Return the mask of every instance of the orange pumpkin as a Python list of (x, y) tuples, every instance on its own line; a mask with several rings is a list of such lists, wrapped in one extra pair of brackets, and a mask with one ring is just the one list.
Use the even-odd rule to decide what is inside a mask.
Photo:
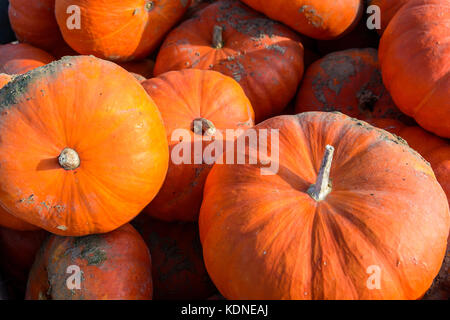
[(406, 126), (400, 122), (392, 119), (372, 119), (368, 121), (373, 125), (380, 128), (395, 134), (407, 141), (410, 147), (419, 152), (430, 164), (433, 169), (437, 179), (446, 193), (448, 199), (450, 202), (450, 145), (447, 141), (429, 133), (417, 126)]
[[(173, 27), (186, 11), (190, 4), (190, 0), (160, 0), (156, 1), (144, 0), (103, 1), (81, 0), (56, 0), (55, 9), (57, 22), (65, 40), (72, 48), (81, 54), (92, 54), (105, 59), (116, 61), (127, 61), (146, 58), (160, 43), (167, 32)], [(76, 23), (66, 11), (72, 6), (78, 6), (80, 10), (80, 28), (70, 25)]]
[(9, 11), (9, 18), (13, 29), (19, 42), (25, 42), (42, 49), (50, 51), (59, 46), (63, 45), (64, 41), (57, 24), (54, 11), (55, 4), (55, 0), (35, 0), (31, 1), (27, 0), (10, 0)]
[(380, 9), (381, 27), (382, 28), (377, 30), (379, 34), (382, 34), (387, 27), (389, 23), (401, 7), (411, 0), (369, 0), (369, 5), (375, 5), (379, 7)]
[(379, 51), (379, 55), (383, 81), (394, 101), (401, 111), (414, 118), (421, 127), (438, 135), (445, 138), (450, 138), (450, 63), (450, 37), (450, 0), (411, 0), (401, 8), (390, 22), (381, 39)]
[(377, 118), (394, 118), (411, 122), (395, 105), (383, 84), (377, 56), (377, 50), (372, 48), (352, 49), (332, 53), (315, 62), (307, 69), (296, 100), (296, 112), (317, 111), (339, 111), (349, 116), (360, 119)]
[[(279, 170), (270, 175), (261, 175), (262, 164), (215, 165), (207, 178), (199, 221), (200, 233), (206, 267), (211, 278), (223, 296), (229, 299), (416, 299), (424, 295), (440, 269), (445, 253), (450, 225), (449, 207), (445, 194), (436, 179), (431, 168), (417, 152), (390, 133), (339, 113), (309, 112), (293, 116), (279, 116), (257, 125), (255, 129), (279, 129), (279, 145), (277, 149)], [(248, 146), (246, 154), (252, 151)]]
[(0, 45), (0, 73), (13, 74), (21, 74), (54, 61), (54, 57), (42, 50), (24, 43), (16, 44), (12, 44)]
[[(199, 141), (203, 156), (206, 149), (210, 146), (212, 138), (223, 143), (223, 148), (226, 148), (226, 129), (240, 129), (244, 130), (254, 126), (254, 113), (250, 102), (237, 82), (231, 78), (214, 71), (190, 69), (179, 71), (173, 71), (143, 82), (142, 85), (155, 102), (161, 112), (167, 132), (167, 137), (172, 158), (164, 184), (157, 196), (146, 208), (145, 212), (158, 219), (169, 221), (179, 220), (184, 221), (197, 221), (201, 203), (204, 183), (213, 163), (202, 158), (199, 162), (195, 160), (195, 142)], [(174, 157), (184, 152), (178, 149), (184, 146), (192, 149), (187, 161), (174, 161)], [(180, 138), (177, 133), (182, 128), (190, 136), (181, 138), (191, 140), (180, 143)], [(201, 124), (201, 128), (195, 126), (197, 122)], [(220, 132), (222, 137), (217, 136), (216, 132)]]
[(214, 3), (205, 8), (195, 17), (184, 22), (172, 31), (167, 37), (161, 48), (157, 57), (154, 72), (156, 76), (169, 71), (191, 68), (217, 71), (234, 78), (242, 86), (254, 109), (257, 122), (277, 114), (285, 108), (290, 100), (294, 97), (303, 74), (303, 47), (298, 36), (283, 25), (276, 23), (253, 11), (238, 1), (222, 0)]
[(205, 299), (217, 291), (216, 290), (207, 273), (203, 260), (202, 252), (197, 224), (189, 222), (164, 222), (152, 219), (146, 215), (139, 215), (132, 223), (134, 227), (138, 230), (148, 246), (152, 256), (152, 270), (154, 294), (153, 300), (198, 300)]
[[(78, 237), (71, 237), (51, 236), (45, 241), (38, 254), (30, 272), (25, 299), (30, 300), (148, 300), (152, 299), (151, 255), (145, 243), (137, 231), (131, 225), (127, 224), (107, 234)], [(77, 275), (81, 277), (78, 289), (76, 279)], [(74, 285), (73, 289), (68, 285)]]
[(90, 56), (67, 57), (17, 77), (0, 91), (0, 106), (3, 111), (0, 115), (0, 157), (2, 161), (0, 168), (0, 201), (5, 209), (19, 218), (57, 234), (78, 236), (111, 231), (126, 223), (136, 216), (154, 197), (163, 183), (168, 164), (168, 148), (164, 126), (159, 111), (137, 80), (122, 68), (113, 63)]
[(338, 1), (332, 0), (273, 0), (269, 1), (255, 0), (241, 0), (246, 4), (263, 13), (272, 19), (280, 21), (301, 33), (313, 38), (327, 40), (336, 38), (348, 32), (354, 27), (361, 17), (363, 12), (364, 6), (362, 0), (342, 0)]

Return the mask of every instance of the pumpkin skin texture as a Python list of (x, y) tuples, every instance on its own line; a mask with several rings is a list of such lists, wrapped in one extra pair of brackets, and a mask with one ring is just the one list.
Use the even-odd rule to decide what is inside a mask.
[(190, 135), (190, 141), (183, 142), (191, 149), (190, 163), (179, 163), (170, 161), (167, 175), (162, 188), (153, 201), (143, 210), (155, 218), (167, 221), (197, 221), (202, 199), (204, 183), (209, 172), (212, 167), (212, 163), (207, 163), (204, 159), (200, 162), (195, 160), (195, 140), (202, 144), (202, 155), (211, 142), (212, 136), (204, 132), (194, 133), (193, 124), (197, 119), (206, 119), (218, 131), (222, 134), (223, 140), (219, 136), (215, 139), (223, 141), (223, 147), (226, 147), (226, 129), (240, 129), (244, 130), (254, 126), (254, 113), (249, 100), (238, 83), (231, 78), (214, 71), (190, 69), (179, 71), (174, 71), (163, 74), (156, 78), (150, 79), (141, 84), (157, 105), (162, 115), (166, 129), (170, 152), (172, 159), (182, 151), (176, 151), (180, 146), (180, 140), (179, 135), (172, 137), (178, 130), (183, 129)]
[(450, 202), (450, 145), (447, 141), (429, 133), (418, 126), (406, 126), (400, 122), (392, 119), (372, 119), (368, 121), (375, 126), (395, 134), (407, 141), (410, 147), (419, 152), (430, 164), (436, 176), (436, 178), (441, 185)]
[(450, 63), (450, 49), (448, 33), (450, 35), (450, 0), (412, 0), (403, 6), (390, 22), (381, 39), (379, 51), (380, 62), (384, 84), (389, 91), (394, 101), (401, 111), (414, 118), (421, 127), (435, 134), (445, 138), (450, 138)]
[(377, 56), (377, 50), (372, 48), (352, 49), (332, 53), (315, 62), (307, 69), (296, 100), (296, 113), (311, 111), (338, 111), (352, 117), (364, 120), (370, 118), (393, 118), (411, 122), (395, 105), (383, 84)]
[(389, 23), (400, 8), (411, 0), (369, 0), (369, 5), (376, 5), (380, 8), (381, 16), (381, 29), (377, 30), (380, 35), (382, 34), (387, 27)]
[(47, 51), (50, 51), (56, 47), (63, 45), (64, 41), (56, 21), (54, 10), (55, 4), (55, 0), (35, 0), (31, 1), (27, 0), (10, 0), (9, 11), (9, 18), (13, 29), (17, 38), (20, 42), (24, 42)]
[(0, 89), (8, 83), (12, 78), (12, 76), (4, 73), (0, 73)]
[(0, 156), (3, 160), (0, 170), (0, 201), (5, 209), (19, 218), (55, 234), (74, 236), (109, 232), (132, 220), (155, 196), (163, 183), (168, 164), (168, 148), (164, 126), (158, 109), (137, 80), (127, 71), (113, 63), (90, 56), (67, 57), (17, 77), (0, 90), (0, 137)]
[(132, 223), (134, 227), (138, 230), (146, 243), (152, 255), (152, 272), (154, 293), (153, 300), (203, 300), (217, 292), (208, 275), (204, 264), (197, 223), (185, 222), (172, 222), (170, 223), (156, 220), (151, 218), (146, 215), (139, 215)]
[[(447, 200), (430, 167), (417, 153), (390, 133), (339, 113), (308, 112), (294, 116), (278, 116), (258, 125), (254, 129), (279, 129), (279, 172), (274, 175), (261, 175), (260, 165), (215, 165), (207, 179), (199, 221), (200, 234), (206, 267), (211, 278), (222, 295), (228, 299), (364, 299), (417, 299), (425, 293), (438, 273), (445, 253), (450, 224), (450, 216)], [(334, 156), (329, 173), (330, 180), (321, 180), (317, 176), (327, 144), (335, 147)], [(367, 285), (370, 276), (366, 269), (371, 266), (378, 266), (381, 271), (380, 290), (371, 290)], [(309, 193), (317, 187), (316, 180), (323, 182), (329, 193), (315, 200)]]
[(13, 285), (22, 293), (24, 294), (29, 272), (34, 261), (36, 254), (45, 238), (49, 235), (45, 230), (29, 231), (18, 231), (7, 228), (0, 227), (0, 268), (5, 276), (12, 280)]
[(234, 78), (242, 86), (254, 109), (257, 122), (278, 114), (285, 108), (290, 100), (294, 97), (303, 74), (303, 48), (300, 37), (284, 26), (268, 19), (250, 9), (238, 1), (223, 0), (215, 2), (199, 12), (197, 16), (184, 22), (172, 31), (165, 40), (157, 57), (154, 72), (156, 76), (169, 71), (192, 68), (217, 71)]
[(316, 39), (327, 40), (334, 39), (350, 31), (360, 19), (363, 12), (364, 5), (362, 0), (345, 0), (341, 1), (327, 0), (275, 0), (271, 1), (261, 0), (241, 0), (245, 3), (256, 10), (261, 12), (273, 19), (282, 22), (297, 31), (308, 36)]
[[(38, 254), (30, 272), (25, 299), (30, 300), (152, 300), (151, 257), (148, 248), (140, 235), (129, 223), (107, 234), (80, 237), (64, 237), (52, 235), (45, 241)], [(68, 267), (73, 265), (78, 266), (83, 275), (81, 281), (79, 290), (69, 290), (66, 282), (69, 276), (67, 272)]]
[(36, 226), (26, 222), (21, 219), (18, 218), (13, 215), (0, 206), (0, 226), (15, 230), (22, 231), (26, 231), (39, 230), (40, 228)]
[(7, 0), (0, 0), (0, 31), (1, 29), (0, 36), (0, 44), (5, 44), (11, 42), (15, 40), (15, 36), (13, 31), (11, 28), (10, 22), (8, 16), (8, 11), (9, 1)]
[[(114, 61), (128, 61), (146, 58), (160, 43), (165, 35), (181, 18), (190, 5), (190, 0), (161, 0), (157, 1), (141, 0), (126, 0), (118, 1), (96, 0), (56, 0), (55, 7), (56, 18), (60, 29), (66, 42), (75, 50), (81, 54), (92, 54), (98, 57)], [(66, 23), (69, 16), (66, 12), (67, 8), (72, 5), (78, 5), (81, 10), (81, 28), (69, 30)]]
[(0, 73), (13, 74), (22, 74), (41, 66), (43, 66), (55, 60), (53, 56), (42, 50), (24, 43), (20, 43), (16, 44), (12, 44), (0, 45)]

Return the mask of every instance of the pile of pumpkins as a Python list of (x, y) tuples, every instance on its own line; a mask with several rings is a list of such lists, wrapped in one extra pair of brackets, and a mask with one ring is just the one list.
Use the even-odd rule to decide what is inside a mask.
[[(448, 240), (450, 225), (449, 201), (450, 193), (450, 0), (204, 0), (134, 0), (112, 1), (72, 0), (0, 0), (0, 203), (0, 298), (57, 299), (447, 299), (450, 294)], [(175, 162), (173, 156), (181, 145), (191, 147), (192, 139), (200, 139), (202, 152), (209, 148), (216, 134), (230, 129), (256, 133), (278, 131), (278, 146), (268, 145), (279, 169), (272, 174), (260, 174), (265, 164), (259, 153), (256, 163)], [(371, 9), (379, 20), (377, 30), (368, 30)], [(189, 135), (177, 137), (180, 128)], [(183, 156), (192, 161), (194, 153)], [(250, 147), (243, 154), (250, 157)]]

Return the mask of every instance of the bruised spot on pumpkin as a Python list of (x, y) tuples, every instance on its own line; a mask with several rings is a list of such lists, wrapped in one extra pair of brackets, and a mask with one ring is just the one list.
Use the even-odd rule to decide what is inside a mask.
[(81, 237), (74, 239), (73, 243), (77, 251), (74, 255), (75, 258), (79, 258), (87, 261), (87, 266), (100, 266), (107, 260), (107, 256), (106, 252), (103, 248), (108, 244), (101, 236), (95, 235), (90, 235), (88, 236)]
[(309, 5), (303, 5), (303, 6), (299, 8), (299, 12), (303, 14), (308, 21), (308, 23), (313, 25), (314, 27), (318, 28), (322, 26), (324, 22), (322, 17), (319, 16), (316, 11), (315, 8)]
[(60, 230), (65, 231), (68, 229), (67, 226), (63, 225), (59, 225), (58, 227), (55, 227)]

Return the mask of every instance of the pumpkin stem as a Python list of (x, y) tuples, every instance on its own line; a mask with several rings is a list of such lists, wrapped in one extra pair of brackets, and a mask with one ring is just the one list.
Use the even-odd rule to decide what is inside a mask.
[(211, 136), (215, 134), (216, 130), (214, 124), (210, 121), (204, 118), (197, 118), (192, 122), (192, 126), (191, 129), (195, 134)]
[(80, 159), (78, 153), (74, 150), (70, 148), (64, 148), (58, 158), (58, 161), (61, 167), (66, 170), (73, 170), (77, 169), (80, 165)]
[(219, 49), (223, 48), (224, 44), (223, 39), (223, 27), (218, 25), (215, 25), (213, 31), (213, 47), (217, 49)]
[(327, 145), (323, 159), (320, 168), (316, 183), (312, 185), (308, 188), (307, 192), (313, 199), (317, 201), (321, 201), (325, 199), (327, 195), (331, 192), (330, 171), (332, 163), (334, 151), (334, 147), (330, 145)]

